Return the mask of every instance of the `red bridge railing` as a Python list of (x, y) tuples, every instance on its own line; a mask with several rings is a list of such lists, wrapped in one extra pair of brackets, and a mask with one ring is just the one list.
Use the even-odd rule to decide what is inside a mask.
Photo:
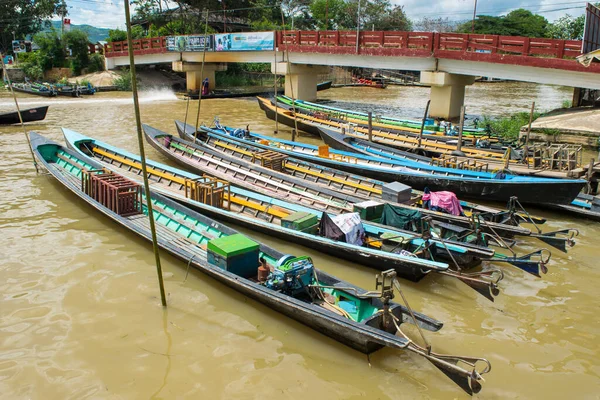
[[(275, 34), (275, 44), (279, 51), (288, 50), (294, 52), (339, 54), (353, 54), (379, 56), (433, 57), (437, 58), (554, 68), (591, 72), (600, 72), (600, 67), (596, 65), (587, 69), (572, 59), (581, 54), (582, 41), (493, 35), (446, 33), (386, 31), (365, 31), (358, 34), (357, 41), (357, 31), (278, 31)], [(134, 40), (133, 45), (136, 55), (167, 53), (165, 36), (155, 38)], [(105, 57), (126, 56), (128, 50), (126, 41), (105, 44)]]

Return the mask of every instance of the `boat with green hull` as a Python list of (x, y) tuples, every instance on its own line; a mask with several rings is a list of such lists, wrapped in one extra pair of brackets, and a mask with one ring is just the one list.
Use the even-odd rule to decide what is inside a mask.
[[(394, 239), (384, 239), (398, 237), (398, 232), (368, 223), (362, 225), (365, 236), (361, 244), (338, 240), (321, 235), (323, 218), (336, 218), (332, 215), (324, 216), (321, 211), (280, 200), (230, 185), (219, 204), (208, 204), (198, 201), (192, 190), (196, 185), (207, 186), (211, 178), (197, 175), (147, 159), (148, 173), (153, 189), (206, 215), (295, 243), (301, 244), (336, 257), (368, 266), (382, 271), (393, 267), (398, 276), (415, 282), (432, 273), (438, 273), (461, 280), (491, 300), (498, 294), (497, 285), (502, 273), (492, 274), (490, 270), (483, 274), (449, 270), (446, 263), (436, 262), (430, 259), (436, 250), (428, 240), (406, 237), (402, 246)], [(76, 151), (83, 157), (89, 157), (100, 163), (106, 168), (137, 181), (141, 181), (141, 163), (138, 156), (97, 140), (63, 128), (63, 132), (68, 146)], [(397, 248), (389, 251), (392, 246)]]

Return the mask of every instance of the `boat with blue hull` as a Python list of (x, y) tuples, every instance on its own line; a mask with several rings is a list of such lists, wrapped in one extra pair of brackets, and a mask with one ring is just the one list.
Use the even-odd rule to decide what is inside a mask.
[(553, 204), (569, 204), (586, 184), (585, 180), (540, 178), (453, 169), (380, 158), (331, 149), (327, 157), (320, 156), (318, 146), (289, 141), (229, 127), (211, 128), (203, 126), (201, 130), (211, 133), (225, 135), (240, 141), (244, 141), (262, 149), (275, 151), (303, 160), (363, 176), (388, 182), (398, 181), (421, 191), (426, 187), (433, 191), (450, 191), (461, 197), (507, 202), (516, 195), (522, 204), (537, 204), (541, 201)]
[[(229, 185), (229, 190), (219, 207), (195, 201), (188, 186), (190, 182), (202, 182), (205, 186), (207, 178), (161, 164), (148, 159), (149, 175), (153, 189), (202, 213), (226, 222), (231, 222), (264, 233), (312, 248), (331, 255), (380, 270), (395, 269), (398, 276), (411, 280), (417, 281), (431, 273), (438, 273), (459, 279), (475, 289), (491, 300), (498, 294), (497, 283), (502, 273), (492, 274), (488, 271), (483, 275), (476, 273), (464, 273), (448, 270), (448, 264), (431, 260), (432, 252), (436, 254), (433, 244), (421, 238), (402, 235), (406, 242), (402, 247), (394, 240), (388, 242), (382, 238), (388, 237), (392, 238), (402, 236), (399, 232), (373, 224), (366, 223), (362, 224), (365, 234), (362, 245), (354, 244), (321, 236), (319, 232), (322, 211), (295, 204)], [(100, 163), (105, 167), (136, 181), (141, 180), (141, 164), (138, 156), (97, 140), (63, 128), (63, 133), (68, 146), (78, 152), (83, 157), (89, 157)], [(290, 224), (294, 216), (301, 216), (303, 221), (312, 220), (307, 227)], [(459, 256), (466, 251), (448, 242), (449, 247)], [(396, 246), (395, 251), (389, 251), (390, 246)], [(412, 253), (407, 251), (413, 249)]]
[[(310, 207), (334, 213), (352, 212), (356, 202), (351, 195), (342, 194), (328, 187), (281, 174), (272, 169), (259, 166), (240, 160), (217, 151), (210, 150), (192, 142), (194, 135), (189, 134), (188, 141), (175, 138), (169, 134), (144, 125), (145, 137), (152, 146), (172, 160), (191, 170), (201, 174), (206, 173), (234, 183), (250, 190), (258, 191), (283, 200), (290, 201), (290, 194), (300, 195), (304, 202), (316, 202)], [(431, 238), (440, 252), (439, 256), (458, 265), (470, 267), (477, 265), (481, 260), (488, 259), (502, 263), (509, 263), (537, 276), (547, 272), (546, 265), (551, 255), (547, 249), (540, 249), (525, 255), (519, 255), (510, 249), (510, 244), (499, 242), (512, 253), (508, 255), (497, 253), (488, 247), (488, 243), (482, 239), (480, 235), (472, 235), (468, 232), (457, 230), (453, 227), (442, 227), (439, 237)], [(420, 228), (413, 226), (407, 230), (403, 224), (388, 224), (407, 237), (425, 236), (429, 237), (431, 222), (421, 219)], [(466, 253), (456, 253), (444, 244), (451, 243), (467, 249)], [(161, 141), (154, 138), (170, 136), (170, 141)], [(334, 210), (343, 204), (342, 211)], [(320, 203), (314, 201), (320, 199)]]
[[(32, 148), (41, 165), (63, 186), (100, 213), (144, 239), (151, 240), (148, 217), (148, 202), (152, 202), (158, 247), (223, 284), (260, 303), (316, 330), (354, 349), (368, 354), (385, 347), (406, 350), (424, 357), (442, 371), (469, 394), (481, 391), (481, 375), (490, 371), (490, 362), (481, 358), (443, 355), (419, 346), (400, 330), (403, 322), (413, 322), (423, 329), (437, 331), (442, 327), (442, 323), (392, 301), (394, 289), (399, 287), (393, 271), (386, 271), (377, 277), (377, 291), (368, 292), (315, 268), (310, 258), (289, 256), (267, 246), (253, 241), (221, 223), (200, 214), (156, 192), (151, 192), (149, 200), (143, 193), (140, 186), (90, 160), (85, 160), (77, 153), (34, 133), (30, 133)], [(248, 263), (234, 263), (232, 259), (215, 257), (215, 249), (225, 250), (225, 241), (231, 249), (232, 243), (245, 244)], [(120, 191), (111, 190), (113, 182), (119, 182)], [(485, 366), (477, 371), (478, 362)]]

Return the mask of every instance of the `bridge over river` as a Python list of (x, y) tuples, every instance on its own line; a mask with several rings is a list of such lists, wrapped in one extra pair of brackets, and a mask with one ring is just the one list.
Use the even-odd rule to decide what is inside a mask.
[[(172, 63), (175, 71), (186, 72), (188, 89), (198, 90), (204, 77), (214, 86), (214, 71), (226, 69), (226, 62), (257, 62), (272, 63), (272, 73), (286, 75), (286, 94), (305, 100), (316, 99), (317, 75), (328, 71), (327, 66), (344, 66), (383, 69), (421, 71), (421, 82), (431, 86), (431, 116), (450, 119), (458, 117), (464, 98), (465, 86), (474, 83), (475, 77), (482, 76), (520, 81), (567, 86), (578, 88), (600, 89), (600, 63), (591, 63), (587, 68), (575, 59), (582, 54), (582, 41), (490, 35), (422, 32), (376, 31), (277, 31), (272, 33), (273, 45), (272, 49), (256, 51), (206, 51), (203, 74), (200, 74), (203, 51), (173, 51), (168, 46), (168, 37), (133, 40), (136, 65)], [(129, 65), (127, 42), (115, 42), (104, 45), (108, 69)]]

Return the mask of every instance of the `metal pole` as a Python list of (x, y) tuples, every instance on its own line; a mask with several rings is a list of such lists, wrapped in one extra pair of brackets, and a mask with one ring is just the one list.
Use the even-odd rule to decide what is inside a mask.
[(528, 148), (529, 142), (532, 123), (533, 119), (533, 115), (535, 107), (535, 102), (534, 100), (531, 107), (529, 120), (528, 127), (526, 134), (526, 139), (524, 149), (523, 158), (523, 160), (526, 164), (528, 161)]
[(19, 118), (20, 123), (26, 138), (36, 172), (39, 173), (39, 171), (36, 160), (34, 155), (29, 136), (24, 125), (23, 121), (22, 116), (16, 95), (13, 89), (11, 81), (6, 66), (4, 62), (4, 54), (0, 53), (0, 58), (2, 66), (2, 69), (6, 78), (7, 83), (9, 87), (14, 100)]
[(359, 51), (359, 43), (360, 23), (360, 12), (361, 0), (358, 0), (357, 19), (356, 38), (356, 51), (357, 55)]
[(368, 114), (368, 136), (369, 142), (372, 142), (372, 111), (369, 111)]
[(155, 227), (155, 222), (153, 216), (153, 211), (147, 171), (146, 160), (143, 142), (142, 128), (137, 89), (134, 54), (132, 40), (130, 11), (129, 4), (129, 0), (124, 0), (129, 58), (130, 64), (130, 71), (132, 83), (132, 90), (137, 130), (138, 142), (142, 167), (145, 194), (154, 252), (160, 291), (161, 300), (163, 307), (167, 306), (163, 280), (159, 251)]
[(474, 7), (472, 23), (472, 33), (474, 33), (475, 27), (476, 12), (477, 4), (477, 0), (474, 0)]
[(421, 126), (419, 134), (418, 143), (418, 148), (420, 148), (422, 143), (422, 139), (425, 123), (426, 119), (428, 115), (430, 104), (431, 100), (428, 100), (426, 105), (425, 112), (423, 117)]
[(194, 138), (194, 142), (197, 142), (197, 137), (199, 121), (201, 106), (203, 82), (204, 81), (203, 76), (207, 44), (208, 17), (209, 16), (208, 9), (206, 9), (206, 19), (205, 24), (204, 41), (202, 61), (201, 68), (201, 86), (199, 92), (199, 100), (195, 127)]

